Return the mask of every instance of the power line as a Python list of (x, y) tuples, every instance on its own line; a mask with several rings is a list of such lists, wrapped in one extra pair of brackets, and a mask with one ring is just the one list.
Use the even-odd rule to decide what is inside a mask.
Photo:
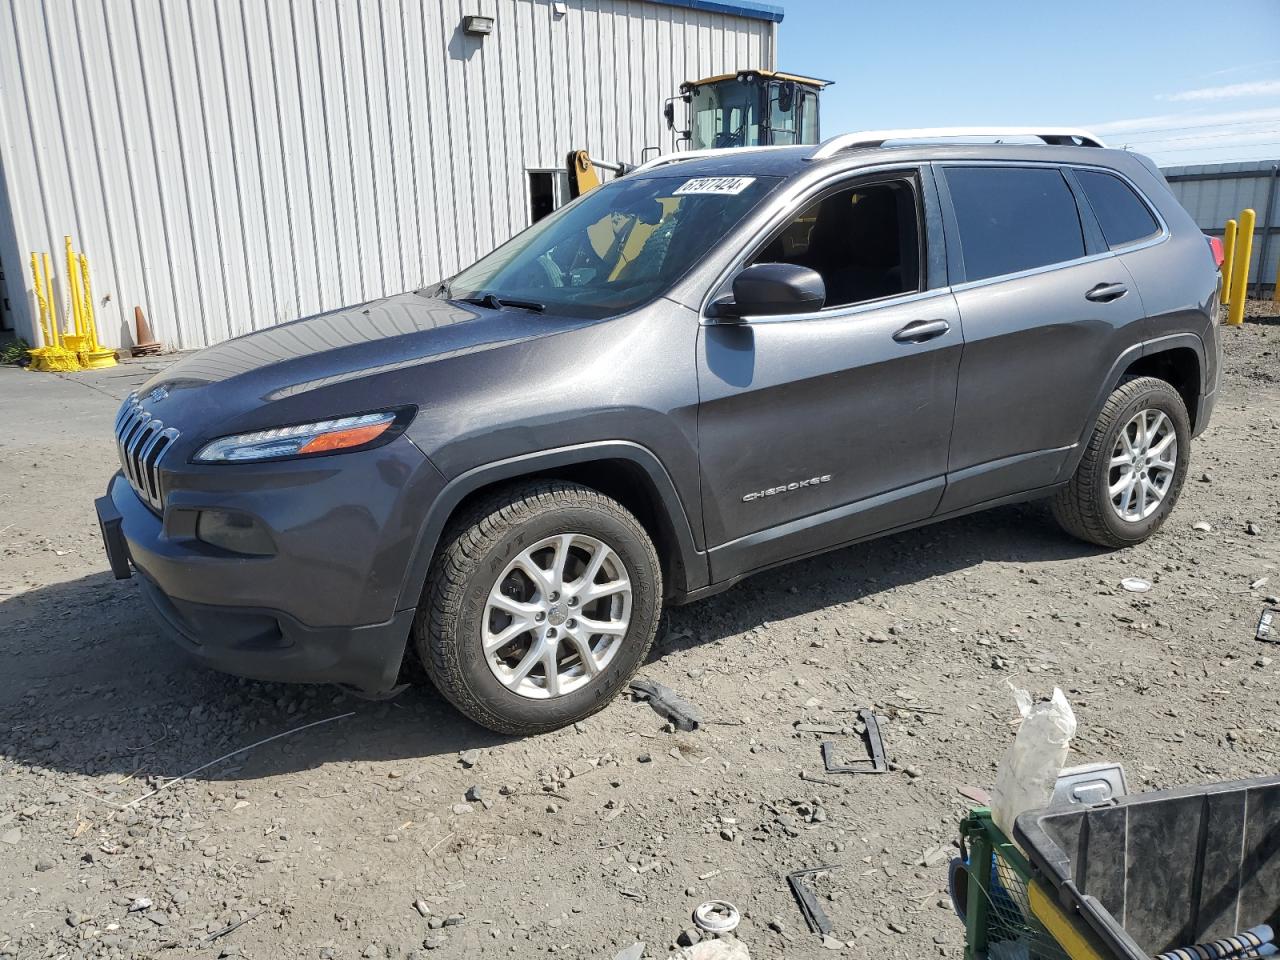
[[(1107, 131), (1104, 135), (1113, 136), (1117, 133), (1131, 132), (1139, 136), (1156, 133), (1172, 133), (1205, 129), (1211, 129), (1229, 126), (1233, 127), (1269, 123), (1280, 121), (1280, 111), (1277, 111), (1275, 116), (1252, 120), (1227, 121), (1218, 123), (1193, 125), (1178, 127), (1150, 128), (1122, 128), (1112, 131)], [(1115, 139), (1124, 139), (1122, 136)]]
[(1253, 137), (1261, 135), (1280, 134), (1280, 128), (1274, 128), (1265, 130), (1210, 134), (1196, 135), (1180, 137), (1149, 139), (1127, 139), (1123, 141), (1126, 145), (1160, 143), (1172, 143), (1199, 140), (1212, 140), (1245, 137)]

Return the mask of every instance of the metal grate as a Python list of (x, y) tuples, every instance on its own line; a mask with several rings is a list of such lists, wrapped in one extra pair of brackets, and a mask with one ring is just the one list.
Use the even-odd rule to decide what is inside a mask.
[(989, 960), (1069, 960), (1068, 955), (1031, 912), (1026, 881), (1019, 871), (997, 850), (992, 855), (992, 867), (990, 888), (984, 891), (987, 901), (985, 938)]
[(156, 512), (163, 511), (163, 492), (160, 480), (159, 465), (163, 457), (179, 434), (175, 428), (165, 428), (164, 424), (143, 408), (135, 392), (126, 398), (116, 418), (114, 431), (123, 472), (136, 494)]

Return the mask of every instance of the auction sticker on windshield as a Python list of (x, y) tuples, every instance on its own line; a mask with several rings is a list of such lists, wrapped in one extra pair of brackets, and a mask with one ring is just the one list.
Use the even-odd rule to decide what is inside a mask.
[(755, 181), (756, 177), (705, 177), (691, 179), (687, 181), (674, 191), (674, 195), (706, 194), (735, 195), (739, 194)]

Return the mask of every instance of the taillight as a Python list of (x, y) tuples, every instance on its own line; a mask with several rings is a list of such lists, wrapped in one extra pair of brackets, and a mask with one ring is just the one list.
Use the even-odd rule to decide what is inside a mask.
[(1221, 269), (1225, 259), (1225, 254), (1223, 244), (1221, 238), (1214, 236), (1207, 237), (1216, 268)]

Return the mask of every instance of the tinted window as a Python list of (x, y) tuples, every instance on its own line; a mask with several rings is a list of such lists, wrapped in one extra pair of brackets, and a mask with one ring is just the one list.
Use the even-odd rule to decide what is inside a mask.
[(752, 262), (791, 263), (811, 268), (822, 276), (826, 292), (825, 307), (841, 306), (917, 291), (920, 283), (918, 214), (915, 192), (907, 180), (862, 185), (838, 191), (807, 206), (778, 232)]
[(1107, 243), (1112, 249), (1154, 235), (1159, 229), (1159, 225), (1147, 206), (1122, 179), (1109, 174), (1095, 171), (1077, 170), (1076, 175), (1098, 220)]
[(1076, 259), (1085, 255), (1083, 234), (1074, 197), (1062, 174), (1057, 169), (948, 167), (945, 174), (957, 218), (967, 279), (972, 281)]
[(744, 176), (702, 177), (643, 177), (612, 180), (550, 214), (442, 285), (438, 294), (448, 299), (482, 301), (491, 294), (502, 300), (522, 300), (567, 316), (600, 318), (627, 311), (666, 292), (776, 186), (780, 178)]

